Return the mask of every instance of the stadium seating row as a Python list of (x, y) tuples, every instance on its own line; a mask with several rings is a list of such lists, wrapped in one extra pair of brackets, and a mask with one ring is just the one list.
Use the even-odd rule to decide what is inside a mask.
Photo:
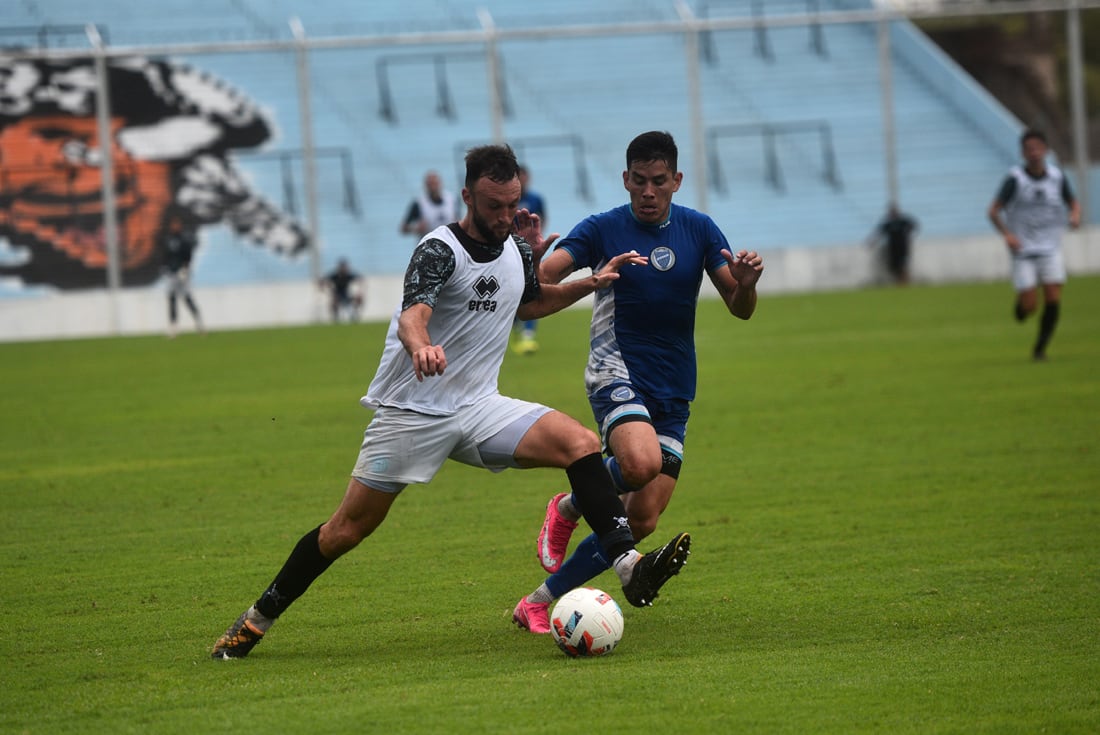
[[(691, 207), (701, 201), (700, 180), (707, 180), (706, 208), (737, 243), (758, 248), (851, 244), (864, 239), (886, 206), (885, 149), (877, 39), (873, 25), (769, 28), (763, 53), (759, 31), (751, 28), (707, 34), (700, 78), (704, 131), (744, 126), (751, 132), (720, 138), (704, 178), (693, 167), (686, 39), (678, 33), (646, 33), (505, 38), (497, 46), (505, 133), (534, 173), (533, 184), (548, 199), (551, 229), (566, 230), (586, 214), (622, 203), (622, 154), (631, 136), (646, 129), (669, 129), (680, 140), (685, 183), (678, 201)], [(555, 2), (552, 15), (544, 5), (508, 0), (354, 0), (274, 1), (164, 0), (153, 5), (101, 0), (92, 14), (80, 0), (36, 0), (5, 6), (2, 23), (10, 27), (96, 23), (107, 29), (112, 45), (290, 37), (288, 18), (298, 16), (311, 36), (366, 35), (377, 43), (317, 50), (308, 55), (314, 145), (328, 152), (318, 159), (319, 229), (325, 264), (344, 256), (371, 273), (400, 273), (413, 242), (396, 234), (399, 221), (426, 169), (439, 169), (452, 189), (458, 189), (462, 149), (491, 139), (493, 122), (486, 56), (480, 43), (385, 44), (404, 32), (479, 28), (477, 8), (486, 7), (501, 30), (675, 19), (672, 2), (605, 0), (595, 10), (587, 0)], [(927, 80), (912, 53), (892, 70), (901, 201), (931, 236), (953, 236), (985, 231), (984, 209), (1011, 158), (993, 139), (1014, 135), (1009, 118), (1001, 131), (985, 130)], [(301, 167), (285, 163), (303, 148), (296, 55), (291, 50), (173, 56), (222, 79), (260, 104), (273, 119), (277, 137), (262, 151), (240, 153), (237, 159), (258, 190), (302, 219), (306, 216)], [(257, 256), (226, 232), (215, 232), (200, 263), (207, 283), (299, 278), (309, 273), (305, 260), (283, 264)], [(695, 0), (691, 7), (702, 17), (774, 15), (853, 7), (851, 2)], [(769, 140), (763, 131), (777, 124), (792, 129)]]

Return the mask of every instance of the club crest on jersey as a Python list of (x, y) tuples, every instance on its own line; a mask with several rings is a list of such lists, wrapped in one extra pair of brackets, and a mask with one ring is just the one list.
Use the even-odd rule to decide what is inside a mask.
[(497, 305), (497, 301), (491, 298), (500, 290), (500, 285), (495, 276), (486, 277), (482, 276), (472, 286), (474, 292), (477, 298), (469, 300), (468, 309), (473, 311), (495, 312)]
[(613, 389), (610, 395), (611, 400), (617, 402), (624, 402), (629, 401), (635, 397), (635, 394), (631, 388), (627, 386), (620, 386)]
[(652, 251), (649, 256), (649, 261), (658, 271), (669, 271), (675, 264), (676, 259), (675, 254), (669, 247), (661, 246)]

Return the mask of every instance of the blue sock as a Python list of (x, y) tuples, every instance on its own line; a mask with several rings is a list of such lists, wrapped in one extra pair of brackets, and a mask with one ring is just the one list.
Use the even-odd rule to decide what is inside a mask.
[(611, 565), (598, 541), (597, 535), (593, 533), (578, 544), (571, 556), (565, 561), (559, 571), (547, 578), (545, 583), (555, 599), (576, 587), (582, 586), (612, 566)]
[(628, 486), (625, 482), (622, 476), (621, 471), (616, 458), (612, 456), (604, 459), (604, 464), (613, 481), (616, 488), (620, 493), (630, 492), (636, 489)]

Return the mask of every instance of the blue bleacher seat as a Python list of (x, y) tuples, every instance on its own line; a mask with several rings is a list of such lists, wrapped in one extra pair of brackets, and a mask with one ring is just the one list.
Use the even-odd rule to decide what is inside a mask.
[[(107, 28), (113, 46), (252, 39), (291, 39), (289, 18), (299, 17), (310, 37), (370, 36), (376, 44), (319, 49), (308, 56), (315, 147), (345, 152), (351, 160), (358, 211), (347, 206), (348, 181), (337, 156), (317, 161), (319, 222), (324, 265), (344, 256), (368, 273), (401, 273), (414, 241), (398, 234), (398, 225), (426, 170), (437, 169), (457, 194), (463, 145), (490, 141), (493, 131), (487, 68), (480, 44), (383, 45), (398, 33), (480, 29), (477, 8), (486, 8), (500, 29), (526, 29), (568, 25), (637, 23), (677, 18), (673, 3), (635, 0), (563, 0), (552, 5), (506, 0), (270, 0), (168, 0), (137, 4), (122, 0), (36, 0), (32, 3), (6, 3), (0, 14), (2, 27), (97, 23)], [(701, 67), (704, 128), (735, 124), (758, 125), (824, 120), (830, 132), (839, 185), (824, 180), (822, 146), (816, 135), (794, 134), (777, 138), (776, 157), (784, 178), (781, 190), (767, 180), (762, 139), (750, 135), (721, 142), (725, 190), (707, 189), (707, 208), (736, 245), (761, 249), (860, 243), (888, 204), (875, 28), (831, 24), (818, 29), (819, 49), (809, 26), (768, 30), (769, 57), (761, 56), (757, 33), (751, 28), (715, 32), (707, 39), (714, 56)], [(679, 139), (685, 182), (676, 201), (692, 207), (700, 200), (692, 146), (685, 38), (678, 34), (638, 34), (501, 40), (498, 50), (508, 111), (504, 131), (533, 173), (533, 186), (547, 198), (550, 229), (565, 232), (587, 214), (624, 203), (621, 175), (626, 144), (640, 131), (667, 128)], [(1011, 122), (991, 133), (936, 89), (911, 56), (892, 68), (901, 204), (921, 220), (923, 236), (956, 236), (988, 231), (983, 212), (1013, 156), (991, 138), (1012, 135)], [(289, 51), (206, 53), (177, 57), (224, 80), (257, 101), (273, 118), (275, 133), (264, 152), (302, 148), (296, 56)], [(206, 284), (303, 277), (310, 273), (307, 259), (285, 264), (257, 255), (220, 229), (205, 235), (213, 245), (202, 260)], [(234, 159), (267, 197), (305, 218), (300, 165), (288, 185), (283, 167), (255, 152), (242, 152)], [(852, 7), (850, 2), (694, 0), (692, 7), (706, 17), (749, 17), (757, 4), (770, 16)], [(574, 151), (569, 146), (533, 143), (572, 137), (582, 141), (585, 188), (579, 185)], [(437, 67), (428, 54), (440, 54), (451, 116), (440, 115)], [(376, 73), (385, 64), (394, 119), (382, 117), (383, 93)]]

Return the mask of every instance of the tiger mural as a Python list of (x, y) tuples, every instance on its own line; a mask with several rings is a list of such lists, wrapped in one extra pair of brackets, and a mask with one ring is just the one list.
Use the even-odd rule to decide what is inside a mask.
[(280, 257), (292, 257), (309, 249), (311, 240), (303, 225), (258, 194), (232, 164), (232, 151), (259, 147), (271, 138), (271, 126), (258, 106), (220, 80), (186, 65), (158, 59), (122, 58), (108, 60), (110, 107), (110, 150), (102, 151), (96, 116), (96, 75), (92, 59), (42, 60), (0, 56), (0, 276), (15, 277), (24, 285), (45, 285), (64, 290), (106, 287), (108, 258), (101, 187), (104, 157), (110, 157), (117, 223), (122, 286), (150, 285), (161, 273), (167, 222), (178, 217), (191, 229), (223, 222), (246, 240)]

